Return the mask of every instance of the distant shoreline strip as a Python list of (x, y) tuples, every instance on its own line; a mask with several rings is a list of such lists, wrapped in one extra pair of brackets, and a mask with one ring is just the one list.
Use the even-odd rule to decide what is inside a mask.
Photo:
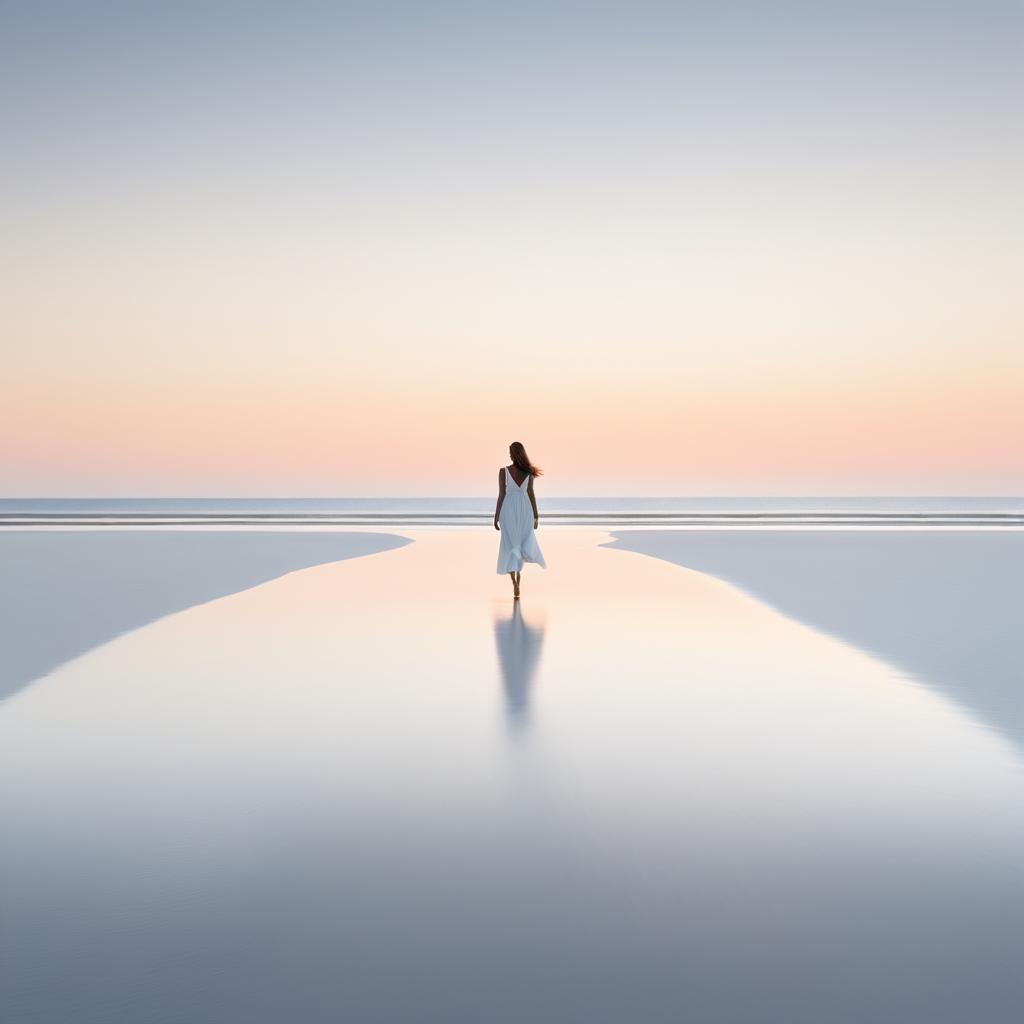
[[(703, 527), (728, 526), (762, 526), (939, 527), (1024, 527), (1024, 513), (1006, 512), (724, 512), (720, 513), (670, 512), (555, 512), (542, 515), (542, 522), (549, 525), (642, 526), (680, 526)], [(493, 516), (489, 513), (463, 512), (430, 512), (246, 513), (175, 513), (157, 512), (103, 513), (22, 512), (18, 513), (0, 513), (0, 528), (49, 527), (102, 527), (163, 526), (186, 527), (223, 526), (418, 526), (489, 525)]]

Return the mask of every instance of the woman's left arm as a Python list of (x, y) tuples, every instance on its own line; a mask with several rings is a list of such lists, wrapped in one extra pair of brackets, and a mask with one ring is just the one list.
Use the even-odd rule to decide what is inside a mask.
[(527, 490), (529, 498), (533, 509), (534, 517), (534, 529), (537, 529), (539, 522), (539, 515), (534, 490), (534, 478), (531, 474)]
[(498, 494), (494, 518), (494, 529), (500, 531), (499, 518), (506, 491), (504, 469), (499, 469), (498, 474)]

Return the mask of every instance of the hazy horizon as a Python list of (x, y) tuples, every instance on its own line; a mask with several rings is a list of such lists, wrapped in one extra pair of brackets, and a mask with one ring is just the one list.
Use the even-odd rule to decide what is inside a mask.
[[(269, 504), (344, 502), (481, 502), (494, 503), (496, 495), (480, 491), (474, 494), (368, 495), (73, 495), (24, 495), (0, 497), (0, 507), (36, 502), (53, 504), (115, 502), (163, 503), (262, 502)], [(698, 504), (719, 501), (734, 504), (745, 502), (762, 502), (770, 505), (782, 502), (826, 503), (831, 502), (903, 502), (908, 504), (946, 501), (963, 505), (969, 502), (987, 502), (1005, 504), (1024, 501), (1023, 494), (991, 495), (753, 495), (654, 495), (571, 494), (554, 492), (542, 498), (546, 506), (571, 502), (669, 502)]]

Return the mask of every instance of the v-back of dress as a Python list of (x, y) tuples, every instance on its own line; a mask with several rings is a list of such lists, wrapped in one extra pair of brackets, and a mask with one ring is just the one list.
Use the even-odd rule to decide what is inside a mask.
[(528, 473), (521, 483), (517, 484), (509, 468), (505, 467), (506, 482), (505, 495), (499, 514), (500, 537), (497, 570), (498, 574), (521, 571), (524, 561), (546, 566), (533, 525), (533, 509), (528, 491), (531, 477)]

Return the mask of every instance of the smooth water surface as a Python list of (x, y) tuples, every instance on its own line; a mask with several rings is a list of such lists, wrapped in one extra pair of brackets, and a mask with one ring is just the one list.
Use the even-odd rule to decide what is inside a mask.
[(1017, 748), (963, 707), (867, 653), (797, 622), (712, 576), (605, 546), (606, 532), (568, 529), (544, 533), (547, 572), (527, 566), (520, 608), (494, 572), (494, 531), (425, 531), (410, 546), (304, 570), (166, 617), (95, 648), (0, 705), (2, 991), (16, 1021), (699, 1021), (1016, 1021), (1024, 992), (1018, 949), (1024, 922), (1024, 774)]

